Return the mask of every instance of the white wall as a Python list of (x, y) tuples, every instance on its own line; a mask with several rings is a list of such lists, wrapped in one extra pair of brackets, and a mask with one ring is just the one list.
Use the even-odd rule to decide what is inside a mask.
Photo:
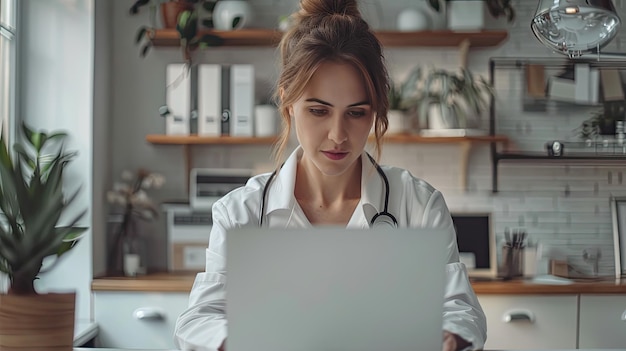
[[(85, 208), (89, 211), (80, 224), (91, 227), (92, 211), (93, 136), (94, 52), (94, 0), (20, 0), (21, 12), (19, 25), (21, 46), (18, 55), (20, 63), (19, 117), (35, 128), (51, 131), (63, 129), (69, 133), (68, 150), (79, 150), (78, 157), (67, 167), (65, 183), (68, 193), (80, 187), (81, 191), (68, 217)], [(35, 282), (39, 292), (76, 290), (77, 294), (77, 318), (90, 319), (90, 286), (92, 275), (92, 234), (91, 229), (76, 247), (67, 254), (56, 268)]]

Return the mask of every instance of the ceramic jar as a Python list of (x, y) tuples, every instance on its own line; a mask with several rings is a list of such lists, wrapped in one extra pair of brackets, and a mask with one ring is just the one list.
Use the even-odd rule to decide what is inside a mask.
[(213, 11), (213, 21), (215, 29), (220, 30), (234, 30), (243, 28), (250, 22), (252, 13), (250, 5), (247, 1), (241, 0), (222, 0), (217, 2)]

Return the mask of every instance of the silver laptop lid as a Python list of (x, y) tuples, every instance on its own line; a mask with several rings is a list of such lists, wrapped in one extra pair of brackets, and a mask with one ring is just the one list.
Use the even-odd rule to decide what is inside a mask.
[(419, 229), (362, 230), (338, 228), (292, 229), (242, 228), (230, 231), (227, 235), (227, 310), (228, 328), (227, 349), (235, 351), (287, 350), (291, 351), (348, 350), (371, 351), (390, 350), (440, 350), (442, 343), (442, 323), (445, 269), (445, 235), (441, 230)]

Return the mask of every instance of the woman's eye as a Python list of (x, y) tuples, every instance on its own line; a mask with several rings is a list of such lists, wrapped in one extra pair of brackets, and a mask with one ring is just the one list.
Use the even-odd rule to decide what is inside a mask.
[(348, 114), (353, 117), (362, 117), (366, 115), (366, 112), (362, 110), (351, 110), (353, 111), (349, 111)]
[(312, 114), (316, 116), (322, 116), (326, 114), (327, 112), (327, 110), (326, 109), (322, 109), (310, 108), (309, 111)]

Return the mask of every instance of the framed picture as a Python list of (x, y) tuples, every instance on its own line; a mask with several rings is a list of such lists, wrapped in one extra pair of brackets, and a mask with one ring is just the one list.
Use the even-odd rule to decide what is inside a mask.
[(613, 229), (614, 245), (615, 267), (615, 277), (620, 278), (623, 273), (626, 273), (626, 197), (611, 197), (610, 204), (611, 202), (612, 219)]
[(491, 213), (485, 212), (473, 213), (457, 213), (451, 214), (455, 229), (458, 247), (461, 261), (466, 265), (468, 273), (471, 278), (482, 277), (495, 278), (497, 275), (497, 260), (496, 241), (494, 231), (492, 226)]

